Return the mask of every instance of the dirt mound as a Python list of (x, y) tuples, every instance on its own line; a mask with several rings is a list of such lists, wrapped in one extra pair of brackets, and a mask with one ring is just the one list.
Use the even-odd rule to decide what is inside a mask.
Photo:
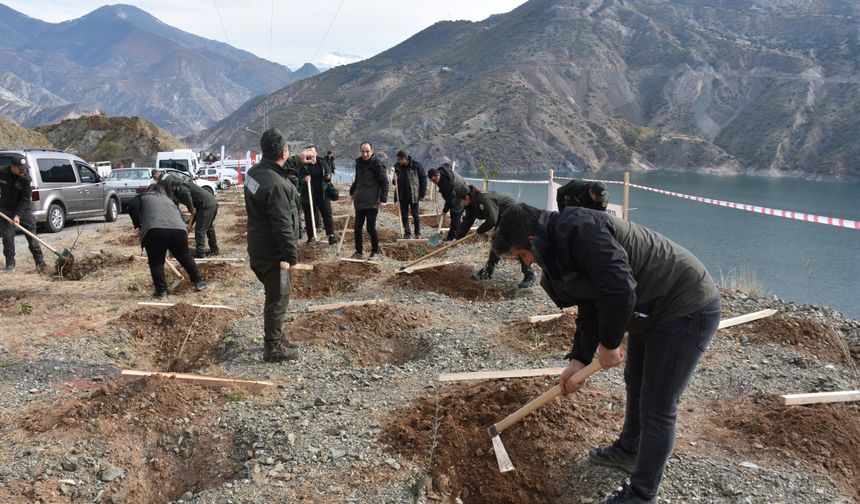
[(387, 280), (386, 283), (402, 287), (440, 293), (455, 298), (482, 301), (491, 301), (500, 300), (505, 297), (505, 288), (471, 280), (472, 268), (462, 265), (446, 265), (436, 268), (421, 270), (411, 274), (399, 274)]
[[(401, 238), (399, 231), (380, 227), (377, 224), (377, 235), (380, 243), (395, 242)], [(345, 242), (344, 248), (350, 243), (354, 243), (354, 233), (352, 225), (351, 223), (349, 228), (344, 238)], [(370, 238), (365, 226), (363, 229), (363, 245), (365, 249), (365, 253), (369, 252), (370, 244)]]
[(248, 218), (244, 217), (237, 220), (237, 222), (227, 228), (228, 231), (233, 233), (245, 235), (247, 234), (247, 219)]
[(124, 235), (108, 240), (106, 243), (110, 245), (125, 246), (133, 246), (140, 247), (140, 238), (133, 234), (122, 234)]
[[(159, 378), (148, 378), (130, 382), (116, 381), (96, 390), (86, 397), (68, 399), (57, 405), (38, 408), (23, 415), (17, 424), (38, 438), (61, 439), (60, 445), (72, 445), (87, 440), (97, 440), (111, 466), (99, 468), (105, 500), (89, 495), (77, 495), (82, 501), (160, 503), (176, 500), (188, 491), (196, 493), (214, 487), (237, 476), (241, 469), (230, 432), (219, 426), (218, 409), (228, 399), (218, 391)], [(6, 491), (15, 492), (14, 488), (21, 488), (31, 501), (58, 502), (56, 491), (61, 474), (20, 485), (8, 485)]]
[(823, 324), (809, 319), (786, 316), (772, 316), (739, 326), (734, 329), (734, 334), (745, 334), (752, 343), (774, 343), (790, 345), (800, 351), (811, 353), (823, 359), (835, 362), (846, 362), (846, 356), (840, 343), (838, 333)]
[(564, 313), (561, 317), (548, 321), (533, 324), (526, 320), (505, 324), (500, 334), (501, 339), (516, 349), (529, 355), (566, 354), (570, 349), (576, 325), (574, 313)]
[(233, 245), (247, 245), (247, 236), (246, 232), (241, 234), (231, 235), (230, 237), (226, 238), (225, 243)]
[(30, 306), (29, 310), (32, 310), (32, 306), (28, 303), (28, 299), (33, 295), (33, 292), (28, 290), (4, 289), (0, 289), (0, 314), (6, 315), (27, 314), (22, 312), (22, 310), (26, 311), (25, 306)]
[[(244, 268), (232, 266), (228, 263), (224, 262), (198, 262), (197, 267), (200, 274), (207, 283), (218, 283), (224, 285), (233, 285), (239, 276), (247, 274), (248, 270)], [(173, 292), (173, 294), (180, 294), (192, 291), (193, 285), (188, 280), (179, 285)], [(173, 282), (172, 273), (171, 278), (168, 282), (169, 284)], [(183, 274), (184, 270), (178, 267)]]
[(465, 503), (559, 502), (563, 492), (569, 492), (567, 474), (554, 468), (566, 465), (572, 457), (580, 456), (593, 446), (607, 443), (614, 439), (623, 417), (623, 408), (607, 409), (606, 402), (622, 403), (624, 398), (611, 396), (587, 386), (574, 395), (553, 401), (501, 434), (501, 438), (517, 471), (500, 474), (487, 428), (556, 384), (552, 379), (538, 378), (504, 382), (493, 382), (446, 387), (433, 396), (418, 399), (409, 406), (396, 411), (384, 422), (380, 437), (390, 449), (423, 466), (432, 479), (433, 492), (445, 503), (459, 498)]
[[(433, 251), (434, 247), (429, 246), (426, 240), (419, 242), (396, 242), (383, 245), (381, 249), (383, 255), (398, 261), (412, 261), (421, 257)], [(444, 256), (444, 252), (434, 257), (438, 258)]]
[(76, 256), (71, 269), (67, 267), (62, 269), (62, 275), (64, 279), (77, 281), (81, 280), (88, 275), (98, 272), (104, 269), (121, 266), (127, 266), (134, 263), (135, 259), (133, 255), (119, 255), (101, 250), (99, 254), (82, 258)]
[(298, 247), (298, 251), (299, 261), (303, 263), (311, 263), (317, 261), (323, 256), (330, 246), (328, 245), (325, 237), (323, 236), (321, 241), (310, 243), (303, 242)]
[(420, 358), (429, 350), (429, 344), (409, 336), (408, 332), (424, 325), (430, 316), (426, 311), (413, 309), (383, 303), (374, 305), (352, 306), (340, 310), (317, 312), (301, 316), (283, 329), (288, 339), (316, 344), (326, 344), (341, 347), (352, 363), (362, 366), (385, 364), (399, 364)]
[(296, 271), (292, 277), (292, 295), (298, 298), (304, 298), (317, 299), (355, 291), (361, 283), (367, 279), (380, 273), (380, 268), (372, 264), (341, 261), (334, 261), (325, 263), (315, 264), (313, 271)]
[(152, 370), (166, 370), (184, 372), (196, 369), (217, 361), (222, 340), (233, 324), (234, 314), (227, 311), (196, 308), (183, 303), (168, 307), (143, 307), (126, 314), (117, 320), (117, 324), (128, 329), (135, 338), (136, 367)]
[(860, 472), (860, 407), (856, 404), (820, 404), (804, 406), (784, 406), (775, 397), (759, 397), (754, 399), (746, 398), (731, 402), (716, 403), (710, 419), (719, 426), (729, 429), (728, 433), (717, 431), (720, 437), (742, 437), (730, 443), (734, 448), (746, 452), (747, 456), (756, 457), (762, 446), (765, 451), (776, 451), (780, 458), (805, 460), (821, 472), (829, 475), (838, 481), (847, 495), (860, 500), (860, 489), (857, 485), (857, 478)]

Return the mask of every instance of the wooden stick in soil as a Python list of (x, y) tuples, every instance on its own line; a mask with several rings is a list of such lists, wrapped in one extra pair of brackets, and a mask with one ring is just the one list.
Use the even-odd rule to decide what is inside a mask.
[(848, 391), (843, 391), (812, 393), (788, 394), (781, 396), (784, 405), (799, 405), (825, 403), (860, 401), (860, 390), (852, 390)]
[(400, 268), (401, 270), (405, 270), (414, 265), (426, 259), (434, 256), (454, 246), (459, 244), (468, 239), (474, 236), (477, 236), (475, 232), (470, 231), (466, 236), (460, 239), (455, 241), (448, 245), (444, 246), (417, 259)]
[(345, 235), (349, 226), (350, 218), (351, 216), (347, 213), (344, 226), (337, 249), (335, 255), (337, 258), (340, 254), (341, 250), (345, 237)]
[(316, 226), (315, 219), (315, 211), (314, 209), (312, 192), (310, 176), (307, 176), (306, 181), (307, 188), (308, 194), (309, 208), (313, 233), (314, 242), (318, 239)]

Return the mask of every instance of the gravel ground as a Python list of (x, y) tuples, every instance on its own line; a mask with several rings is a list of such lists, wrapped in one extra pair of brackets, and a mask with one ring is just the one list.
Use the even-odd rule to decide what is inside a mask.
[[(7, 502), (158, 502), (229, 503), (310, 502), (485, 502), (480, 496), (441, 491), (439, 481), (428, 479), (430, 464), (403, 457), (379, 438), (393, 414), (419, 398), (445, 393), (460, 385), (437, 382), (438, 373), (450, 372), (563, 366), (564, 348), (535, 347), (531, 352), (506, 344), (502, 334), (507, 326), (530, 315), (557, 312), (540, 288), (516, 292), (514, 298), (497, 301), (473, 301), (386, 283), (402, 263), (383, 257), (380, 274), (366, 278), (356, 291), (318, 299), (292, 299), (289, 323), (301, 323), (309, 305), (378, 298), (392, 314), (413, 310), (422, 315), (418, 328), (404, 332), (417, 348), (404, 363), (357, 365), (347, 351), (362, 335), (339, 331), (320, 336), (326, 343), (304, 343), (299, 361), (279, 365), (261, 363), (262, 285), (245, 275), (228, 287), (213, 286), (207, 297), (171, 296), (171, 301), (216, 302), (238, 307), (234, 324), (222, 342), (215, 364), (196, 371), (204, 374), (273, 381), (278, 385), (260, 391), (217, 389), (185, 408), (152, 411), (164, 424), (152, 446), (132, 446), (194, 463), (185, 469), (193, 474), (201, 466), (224, 467), (224, 473), (192, 484), (174, 484), (167, 496), (136, 500), (130, 490), (143, 468), (124, 462), (122, 437), (112, 438), (112, 430), (33, 429), (33, 418), (70, 402), (92, 403), (105, 383), (113, 383), (123, 364), (134, 361), (131, 336), (118, 326), (116, 317), (132, 309), (141, 294), (103, 279), (73, 287), (78, 290), (104, 292), (105, 302), (96, 306), (105, 315), (85, 330), (65, 338), (50, 338), (48, 322), (23, 322), (23, 316), (4, 316), (4, 332), (17, 334), (36, 323), (37, 342), (29, 347), (15, 338), (0, 340), (0, 500)], [(830, 309), (723, 291), (725, 317), (774, 307), (781, 317), (805, 318), (830, 328), (854, 357), (826, 360), (802, 345), (760, 340), (747, 324), (719, 332), (683, 400), (677, 447), (666, 472), (660, 494), (661, 502), (756, 503), (857, 503), (847, 475), (824, 468), (818, 460), (775, 449), (743, 434), (729, 435), (713, 412), (715, 402), (795, 392), (857, 389), (856, 361), (860, 347), (860, 324)], [(623, 481), (625, 474), (590, 464), (581, 453), (570, 452), (568, 463), (543, 469), (567, 503), (597, 503)], [(87, 229), (79, 239), (81, 250), (96, 251), (105, 246), (98, 240), (116, 239), (127, 220)], [(190, 438), (231, 440), (220, 459), (183, 454)], [(477, 241), (443, 257), (476, 268), (482, 265), (489, 245)], [(621, 370), (596, 374), (588, 386), (623, 398)], [(504, 290), (520, 280), (518, 264), (505, 260), (489, 284)], [(13, 275), (38, 291), (74, 288), (29, 276), (23, 270)], [(860, 419), (857, 407), (846, 404), (831, 407), (857, 429)], [(219, 213), (219, 230), (227, 229), (242, 207)], [(334, 247), (318, 243), (319, 263), (334, 260)], [(382, 212), (379, 226), (397, 229), (394, 213)], [(130, 419), (119, 413), (113, 420), (119, 433)], [(614, 425), (592, 427), (611, 437)], [(387, 327), (393, 317), (379, 317), (380, 332)], [(87, 309), (71, 301), (65, 312)], [(237, 245), (229, 253), (244, 256), (243, 246)], [(624, 408), (622, 403), (609, 401), (606, 408)], [(237, 193), (226, 193), (221, 199), (235, 201)], [(345, 243), (342, 255), (351, 255), (351, 243)], [(339, 201), (334, 214), (347, 213)], [(520, 404), (504, 405), (510, 412)]]

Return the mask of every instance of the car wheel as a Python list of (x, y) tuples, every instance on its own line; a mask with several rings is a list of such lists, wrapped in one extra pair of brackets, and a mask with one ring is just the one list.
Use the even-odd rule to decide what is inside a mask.
[(204, 190), (205, 190), (211, 193), (210, 194), (214, 195), (214, 191), (211, 187), (207, 186), (204, 186)]
[(49, 231), (53, 233), (59, 232), (64, 228), (65, 222), (65, 212), (62, 206), (56, 203), (52, 203), (49, 207), (47, 213), (47, 219), (46, 223)]
[(105, 215), (105, 222), (114, 222), (117, 220), (119, 211), (119, 206), (115, 198), (110, 198), (108, 204), (107, 209)]

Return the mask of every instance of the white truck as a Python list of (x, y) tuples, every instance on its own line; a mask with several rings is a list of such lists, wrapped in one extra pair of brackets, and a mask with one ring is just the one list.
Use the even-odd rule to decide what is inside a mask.
[(164, 169), (173, 169), (186, 172), (193, 176), (197, 175), (199, 168), (199, 161), (195, 152), (190, 149), (174, 149), (176, 150), (158, 152), (156, 157), (155, 168)]

